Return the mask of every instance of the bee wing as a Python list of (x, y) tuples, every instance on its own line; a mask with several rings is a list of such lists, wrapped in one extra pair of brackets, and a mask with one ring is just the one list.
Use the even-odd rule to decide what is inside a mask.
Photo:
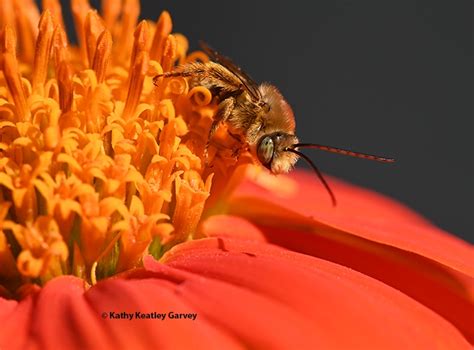
[(253, 79), (244, 72), (234, 63), (229, 58), (222, 55), (217, 52), (210, 47), (204, 42), (200, 41), (200, 45), (204, 52), (209, 56), (211, 60), (223, 66), (227, 69), (238, 78), (247, 92), (257, 101), (261, 101), (262, 97), (257, 85)]

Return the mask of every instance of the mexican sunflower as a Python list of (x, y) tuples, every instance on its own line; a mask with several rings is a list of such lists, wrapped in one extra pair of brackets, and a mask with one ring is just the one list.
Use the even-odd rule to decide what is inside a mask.
[(355, 349), (469, 349), (474, 342), (473, 302), (474, 288), (473, 247), (438, 229), (413, 212), (384, 197), (330, 178), (339, 205), (332, 207), (323, 188), (312, 175), (297, 171), (288, 176), (273, 176), (260, 169), (240, 143), (228, 135), (225, 124), (220, 127), (206, 150), (208, 132), (216, 110), (216, 101), (205, 87), (190, 87), (183, 77), (152, 79), (182, 63), (208, 59), (203, 52), (189, 52), (185, 36), (173, 33), (170, 15), (164, 11), (156, 22), (139, 20), (139, 0), (104, 1), (101, 16), (84, 0), (71, 0), (78, 41), (76, 47), (68, 41), (58, 0), (44, 0), (42, 15), (31, 0), (0, 1), (0, 297), (0, 349), (120, 349), (157, 348), (180, 349)]

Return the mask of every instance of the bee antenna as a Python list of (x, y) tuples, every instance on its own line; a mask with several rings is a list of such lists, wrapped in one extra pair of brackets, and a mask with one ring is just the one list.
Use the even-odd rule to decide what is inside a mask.
[(395, 162), (395, 159), (378, 156), (375, 155), (356, 152), (350, 150), (333, 147), (324, 145), (304, 143), (299, 143), (292, 146), (294, 148), (312, 148), (328, 152), (345, 155), (354, 157), (387, 163), (391, 163)]
[(314, 171), (324, 186), (331, 198), (332, 203), (334, 207), (338, 204), (337, 203), (336, 198), (329, 185), (326, 181), (322, 174), (316, 166), (311, 160), (309, 157), (302, 153), (292, 148), (286, 148), (285, 151), (293, 153), (304, 159), (311, 167)]

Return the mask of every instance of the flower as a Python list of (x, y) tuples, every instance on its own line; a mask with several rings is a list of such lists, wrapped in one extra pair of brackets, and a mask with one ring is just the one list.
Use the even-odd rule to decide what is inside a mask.
[(6, 1), (3, 8), (1, 39), (2, 87), (0, 94), (1, 163), (0, 182), (5, 203), (2, 238), (7, 244), (2, 254), (7, 261), (15, 261), (17, 267), (1, 272), (6, 288), (12, 290), (30, 281), (42, 285), (58, 275), (75, 275), (93, 284), (96, 280), (138, 266), (144, 255), (151, 253), (157, 258), (174, 245), (192, 238), (202, 214), (212, 186), (214, 197), (218, 197), (229, 175), (239, 166), (250, 162), (248, 157), (232, 158), (232, 150), (225, 147), (236, 142), (223, 131), (208, 149), (208, 160), (204, 156), (208, 132), (216, 106), (209, 91), (203, 87), (190, 88), (184, 78), (160, 79), (154, 84), (154, 77), (173, 68), (176, 63), (196, 59), (207, 59), (204, 54), (187, 55), (187, 41), (182, 35), (171, 35), (171, 18), (165, 11), (156, 23), (142, 21), (135, 28), (139, 9), (138, 2), (125, 2), (120, 20), (112, 2), (104, 7), (104, 19), (84, 1), (74, 1), (72, 5), (79, 41), (79, 47), (71, 46), (66, 36), (60, 7), (56, 1), (45, 2), (45, 11), (40, 15), (34, 6), (19, 6), (18, 2)]
[[(331, 180), (331, 187), (336, 189), (338, 196), (338, 207), (335, 211), (327, 202), (313, 200), (324, 196), (324, 189), (315, 184), (310, 174), (297, 172), (291, 179), (286, 179), (285, 187), (297, 189), (277, 196), (272, 182), (264, 181), (246, 181), (228, 202), (229, 213), (248, 220), (257, 226), (268, 242), (302, 253), (324, 259), (353, 269), (393, 287), (433, 310), (456, 326), (472, 344), (474, 338), (474, 287), (474, 251), (471, 245), (437, 228), (423, 218), (398, 203), (371, 192), (335, 180)], [(284, 227), (278, 227), (275, 222), (285, 222)]]
[(322, 200), (321, 189), (304, 173), (275, 177), (258, 170), (244, 148), (237, 159), (234, 155), (240, 144), (221, 126), (205, 154), (208, 133), (216, 107), (210, 92), (203, 87), (189, 88), (187, 80), (177, 77), (153, 81), (154, 77), (182, 62), (208, 59), (201, 51), (187, 54), (188, 44), (183, 35), (173, 34), (170, 14), (163, 12), (156, 23), (138, 20), (139, 1), (105, 2), (102, 17), (84, 0), (71, 1), (79, 47), (69, 45), (58, 1), (44, 1), (45, 10), (41, 15), (30, 0), (22, 4), (9, 0), (0, 4), (0, 61), (3, 74), (0, 78), (0, 262), (0, 347), (11, 348), (220, 348), (434, 348), (467, 348), (474, 340), (469, 318), (473, 303), (472, 247), (449, 236), (401, 206), (372, 193), (332, 180), (340, 204), (335, 210)]

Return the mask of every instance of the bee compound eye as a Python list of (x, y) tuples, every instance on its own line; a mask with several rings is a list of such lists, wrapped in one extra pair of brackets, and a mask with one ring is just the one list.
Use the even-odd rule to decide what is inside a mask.
[(271, 161), (273, 157), (274, 149), (274, 144), (273, 139), (269, 136), (267, 136), (263, 138), (259, 144), (257, 151), (257, 155), (259, 160), (263, 165), (267, 166)]

